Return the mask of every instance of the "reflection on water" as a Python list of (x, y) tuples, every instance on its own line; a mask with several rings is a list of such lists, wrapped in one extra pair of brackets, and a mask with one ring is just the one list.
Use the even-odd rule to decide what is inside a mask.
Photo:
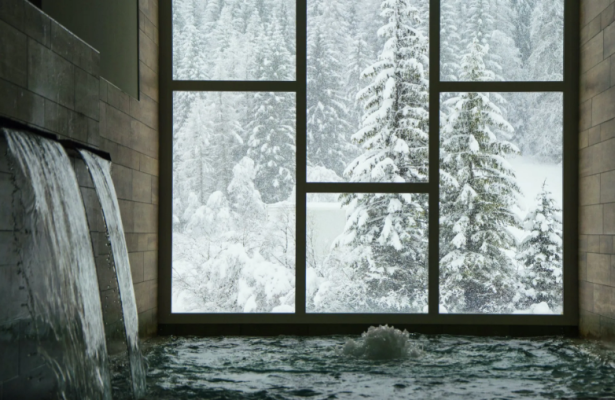
[(402, 398), (425, 399), (490, 399), (615, 397), (615, 352), (605, 350), (595, 344), (560, 338), (521, 339), (436, 336), (409, 334), (411, 344), (422, 349), (421, 356), (390, 360), (368, 360), (344, 355), (341, 350), (348, 341), (358, 337), (334, 336), (314, 338), (288, 337), (262, 338), (203, 338), (171, 339), (148, 350), (148, 398), (163, 399), (293, 399), (345, 399), (366, 398), (383, 399)]

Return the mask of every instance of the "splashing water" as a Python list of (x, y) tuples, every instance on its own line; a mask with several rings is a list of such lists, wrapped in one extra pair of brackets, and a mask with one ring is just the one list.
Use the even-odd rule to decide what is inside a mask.
[(342, 349), (342, 354), (365, 359), (375, 360), (402, 359), (408, 357), (415, 358), (419, 357), (422, 351), (410, 341), (409, 334), (406, 330), (402, 331), (396, 329), (392, 326), (385, 325), (377, 327), (372, 326), (368, 328), (368, 331), (363, 333), (358, 341), (350, 339), (346, 343)]
[(110, 172), (111, 163), (85, 150), (79, 150), (90, 172), (102, 207), (109, 237), (116, 271), (127, 340), (134, 397), (138, 399), (144, 397), (146, 385), (146, 370), (139, 346), (138, 327), (138, 316), (127, 247), (116, 193)]
[(34, 322), (34, 329), (26, 339), (37, 343), (38, 351), (46, 360), (56, 376), (60, 398), (68, 399), (111, 399), (110, 379), (97, 277), (86, 216), (75, 174), (68, 157), (62, 146), (56, 142), (22, 132), (7, 129), (3, 129), (14, 164), (16, 173), (20, 177), (16, 181), (25, 210), (25, 218), (20, 247), (23, 273), (29, 295), (28, 308)]

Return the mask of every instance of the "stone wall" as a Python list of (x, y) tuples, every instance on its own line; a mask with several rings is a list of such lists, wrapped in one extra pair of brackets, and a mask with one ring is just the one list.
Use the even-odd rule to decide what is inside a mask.
[(579, 255), (580, 314), (580, 332), (584, 336), (615, 340), (615, 0), (581, 0), (581, 25), (580, 134), (580, 232)]
[(157, 320), (158, 160), (158, 0), (139, 0), (140, 98), (135, 100), (99, 76), (99, 53), (44, 13), (24, 0), (1, 0), (0, 5), (0, 102), (0, 115), (29, 125), (109, 152), (113, 162), (113, 176), (120, 202), (132, 267), (139, 314), (141, 336), (150, 336), (156, 332)]
[(158, 0), (139, 0), (139, 85), (140, 97), (137, 101), (104, 79), (100, 79), (99, 95), (100, 99), (100, 137), (99, 148), (110, 153), (113, 164), (112, 174), (120, 205), (131, 265), (132, 275), (139, 314), (140, 332), (141, 336), (150, 336), (156, 333), (157, 327), (158, 243), (158, 65)]
[[(158, 61), (157, 0), (139, 0), (140, 99), (131, 98), (99, 76), (99, 53), (25, 0), (0, 0), (0, 116), (109, 152), (114, 163), (113, 176), (120, 200), (137, 301), (141, 337), (154, 335), (157, 328), (157, 274), (158, 132)], [(0, 277), (12, 290), (0, 292), (0, 303), (5, 304), (24, 303), (22, 308), (0, 307), (0, 323), (4, 326), (13, 326), (15, 331), (0, 331), (0, 344), (12, 343), (7, 334), (22, 335), (31, 324), (28, 318), (25, 284), (19, 275), (13, 229), (15, 214), (10, 206), (14, 191), (6, 155), (6, 143), (2, 137), (0, 144)], [(9, 393), (27, 398), (40, 398), (54, 388), (55, 380), (47, 367), (34, 349), (20, 343), (16, 346), (0, 346), (0, 400)], [(100, 233), (93, 235), (99, 278), (111, 268), (106, 262), (108, 249), (100, 245), (107, 240), (99, 223), (93, 230)], [(87, 205), (92, 203), (94, 209), (100, 208), (94, 191), (87, 182), (84, 166), (76, 167)], [(117, 300), (104, 305), (105, 322), (110, 321), (107, 332), (117, 331), (120, 316)], [(101, 299), (115, 299), (106, 291), (115, 289), (110, 286), (101, 288)]]

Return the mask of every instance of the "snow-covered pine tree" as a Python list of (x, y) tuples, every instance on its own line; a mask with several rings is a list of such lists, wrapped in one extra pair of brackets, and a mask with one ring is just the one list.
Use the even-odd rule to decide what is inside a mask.
[[(363, 147), (365, 153), (349, 164), (346, 174), (350, 181), (369, 182), (410, 182), (425, 181), (427, 173), (428, 110), (427, 71), (427, 40), (415, 27), (419, 23), (416, 9), (410, 5), (408, 0), (383, 0), (382, 5), (382, 16), (388, 21), (378, 32), (387, 40), (378, 60), (363, 73), (372, 82), (358, 94), (366, 110), (362, 129), (352, 137)], [(366, 194), (341, 194), (341, 200), (348, 208), (349, 215), (344, 232), (339, 239), (339, 244), (363, 249), (361, 258), (356, 260), (353, 266), (359, 279), (364, 280), (369, 288), (373, 311), (399, 310), (422, 312), (426, 301), (426, 243), (427, 237), (426, 196), (410, 194)]]
[[(265, 203), (273, 203), (286, 200), (292, 192), (295, 185), (296, 166), (295, 113), (295, 97), (289, 93), (256, 92), (252, 103), (250, 131), (248, 143), (248, 156), (255, 162), (256, 170), (255, 184)], [(279, 25), (274, 18), (268, 27), (267, 40), (262, 40), (262, 46), (258, 52), (254, 66), (257, 79), (271, 81), (292, 79), (294, 61), (284, 44), (284, 39)]]
[[(563, 77), (563, 19), (564, 5), (562, 0), (556, 1), (542, 1), (538, 3), (532, 16), (531, 34), (532, 52), (528, 60), (529, 73), (533, 80), (540, 81), (561, 81)], [(561, 162), (563, 157), (563, 99), (561, 95), (550, 93), (537, 93), (532, 96), (534, 101), (530, 103), (534, 110), (527, 126), (527, 138), (524, 148), (524, 153), (536, 156), (545, 161), (552, 162)]]
[[(509, 311), (506, 307), (513, 297), (516, 281), (513, 265), (514, 261), (506, 252), (514, 248), (515, 240), (506, 228), (518, 225), (517, 218), (510, 209), (519, 190), (514, 173), (506, 163), (506, 155), (519, 153), (516, 147), (510, 143), (498, 140), (495, 131), (512, 129), (492, 100), (493, 93), (461, 93), (445, 102), (449, 112), (442, 130), (440, 233), (440, 282), (441, 303), (448, 312), (498, 313)], [(486, 69), (483, 61), (487, 48), (476, 38), (468, 49), (468, 54), (463, 57), (461, 80), (470, 81), (489, 81), (493, 75)]]
[(458, 32), (458, 28), (460, 17), (455, 3), (450, 0), (444, 0), (441, 4), (441, 67), (441, 79), (445, 81), (457, 81), (460, 67), (460, 61), (459, 57), (460, 53), (460, 45), (461, 39)]
[(348, 158), (348, 136), (349, 128), (347, 99), (344, 92), (344, 80), (341, 57), (343, 48), (343, 39), (339, 33), (343, 18), (339, 11), (337, 2), (317, 0), (310, 4), (308, 39), (307, 84), (307, 143), (308, 165), (315, 167), (324, 167), (334, 171), (341, 177), (347, 164)]
[(523, 278), (523, 283), (526, 290), (526, 296), (519, 305), (521, 309), (527, 309), (533, 304), (546, 302), (551, 310), (555, 312), (563, 308), (563, 235), (562, 231), (561, 212), (545, 181), (539, 194), (536, 199), (536, 205), (527, 215), (524, 220), (524, 227), (528, 234), (521, 244), (517, 258), (525, 268), (525, 274)]

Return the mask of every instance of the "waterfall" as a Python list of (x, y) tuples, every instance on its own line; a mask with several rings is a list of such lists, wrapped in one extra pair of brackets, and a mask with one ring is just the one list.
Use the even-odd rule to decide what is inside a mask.
[(111, 163), (85, 150), (79, 150), (90, 172), (101, 204), (109, 238), (115, 266), (124, 320), (132, 379), (133, 391), (136, 399), (140, 399), (145, 393), (145, 382), (146, 374), (142, 356), (139, 348), (138, 327), (138, 317), (128, 254), (118, 201), (110, 171)]
[(111, 400), (111, 388), (101, 306), (95, 264), (86, 215), (75, 174), (68, 156), (61, 145), (48, 139), (9, 129), (3, 129), (14, 164), (15, 174), (20, 174), (23, 179), (16, 179), (26, 216), (20, 240), (21, 265), (29, 296), (28, 307), (34, 323), (34, 332), (30, 338), (38, 343), (38, 351), (46, 360), (55, 374), (61, 398), (74, 399)]

